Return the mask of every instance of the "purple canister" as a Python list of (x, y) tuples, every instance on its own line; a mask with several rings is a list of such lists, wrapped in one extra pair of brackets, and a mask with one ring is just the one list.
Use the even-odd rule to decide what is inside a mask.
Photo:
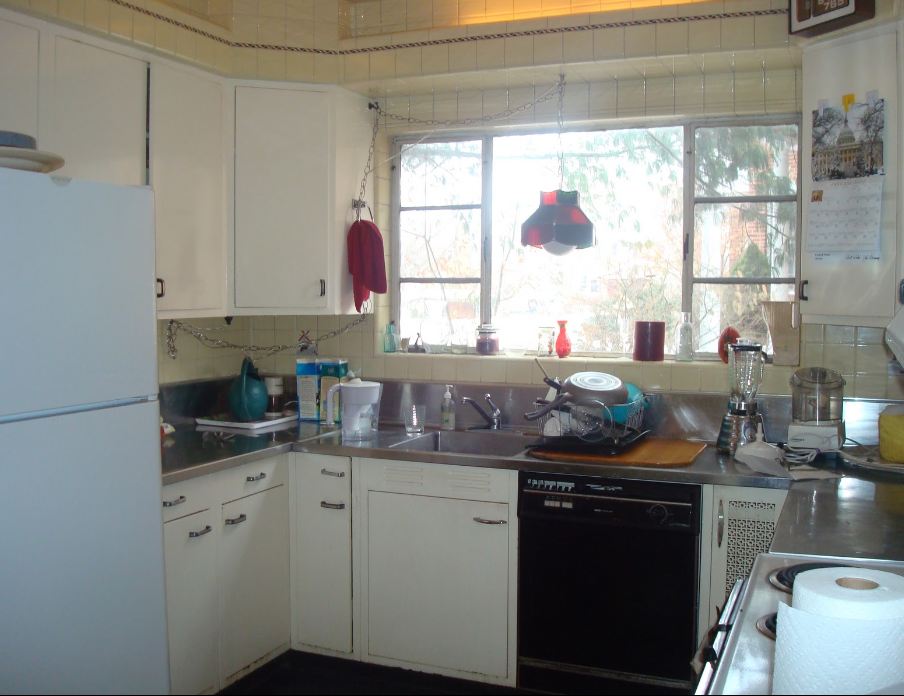
[(635, 329), (633, 359), (637, 361), (662, 361), (664, 357), (665, 322), (659, 321), (635, 321)]

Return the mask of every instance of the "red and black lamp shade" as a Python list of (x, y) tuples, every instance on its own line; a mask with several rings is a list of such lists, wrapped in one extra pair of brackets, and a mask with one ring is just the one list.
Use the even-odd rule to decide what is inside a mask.
[(555, 255), (563, 255), (574, 249), (581, 249), (595, 246), (595, 237), (593, 224), (579, 207), (579, 195), (577, 191), (557, 191), (541, 192), (540, 206), (522, 225), (521, 245), (542, 248)]

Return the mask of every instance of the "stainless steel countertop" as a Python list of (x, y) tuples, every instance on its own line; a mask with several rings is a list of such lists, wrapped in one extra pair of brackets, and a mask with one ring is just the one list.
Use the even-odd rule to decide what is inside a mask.
[[(382, 429), (375, 438), (356, 442), (343, 442), (337, 430), (313, 423), (303, 423), (286, 429), (264, 434), (230, 432), (225, 439), (217, 433), (183, 429), (166, 438), (162, 452), (164, 485), (211, 473), (290, 450), (342, 456), (377, 458), (520, 470), (561, 472), (582, 475), (604, 475), (636, 479), (773, 488), (789, 488), (790, 480), (756, 473), (741, 463), (717, 453), (714, 447), (708, 446), (690, 466), (677, 468), (618, 466), (542, 461), (521, 453), (512, 457), (490, 456), (401, 450), (390, 447), (408, 438), (403, 429), (391, 428)], [(528, 435), (525, 439), (525, 447), (535, 439)]]
[(801, 481), (793, 483), (780, 516), (770, 551), (776, 553), (787, 553), (871, 560), (904, 560), (904, 478), (861, 471), (847, 472), (842, 479), (815, 481)]
[(266, 433), (256, 433), (252, 431), (201, 431), (191, 427), (178, 429), (163, 440), (161, 452), (163, 485), (205, 475), (291, 450), (294, 444), (335, 430), (317, 423), (299, 423), (280, 430)]
[[(634, 479), (773, 488), (788, 488), (791, 479), (762, 475), (729, 457), (720, 456), (713, 446), (708, 446), (689, 467), (668, 468), (549, 462), (530, 457), (523, 452), (511, 457), (505, 457), (402, 450), (390, 447), (407, 438), (403, 431), (385, 430), (374, 439), (357, 442), (342, 442), (338, 432), (322, 438), (298, 443), (293, 447), (294, 451), (355, 457), (376, 458), (494, 468), (565, 473), (581, 475), (603, 475)], [(535, 439), (527, 435), (526, 444)]]

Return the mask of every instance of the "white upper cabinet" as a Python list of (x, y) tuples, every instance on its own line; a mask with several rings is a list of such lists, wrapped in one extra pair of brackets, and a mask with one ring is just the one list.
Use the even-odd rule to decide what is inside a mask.
[[(806, 46), (803, 55), (803, 102), (801, 150), (802, 176), (801, 311), (805, 322), (884, 327), (895, 313), (898, 280), (897, 259), (898, 237), (896, 214), (898, 191), (898, 75), (900, 71), (896, 35), (893, 29), (884, 29), (842, 37)], [(813, 254), (813, 234), (817, 229), (812, 222), (811, 197), (825, 187), (812, 180), (813, 114), (824, 105), (841, 110), (843, 95), (853, 94), (856, 102), (866, 102), (872, 94), (885, 101), (884, 154), (884, 175), (881, 212), (879, 259), (853, 261), (840, 256), (831, 259), (817, 260)], [(859, 127), (855, 117), (849, 119), (849, 126), (856, 136)], [(853, 215), (860, 217), (855, 199), (849, 205)], [(839, 182), (827, 181), (826, 186), (836, 186)]]
[(184, 316), (222, 316), (226, 314), (226, 241), (223, 144), (224, 128), (224, 87), (222, 82), (198, 72), (153, 62), (150, 76), (150, 182), (155, 192), (156, 207), (157, 275), (163, 282), (163, 296), (157, 300), (158, 316), (165, 318)]
[(57, 35), (44, 49), (53, 53), (45, 58), (52, 67), (42, 85), (39, 143), (42, 148), (64, 157), (66, 165), (55, 173), (64, 176), (129, 185), (146, 184), (147, 62)]
[(371, 135), (366, 99), (337, 88), (301, 88), (290, 85), (274, 87), (245, 84), (235, 87), (234, 257), (233, 296), (235, 314), (290, 313), (345, 314), (354, 312), (351, 279), (347, 269), (346, 232), (352, 218), (352, 199), (357, 196)]
[[(19, 132), (36, 138), (38, 134), (38, 103), (39, 33), (36, 29), (5, 20), (0, 19), (0, 93), (4, 94), (0, 102), (0, 130)], [(39, 142), (37, 147), (42, 148), (43, 143)]]

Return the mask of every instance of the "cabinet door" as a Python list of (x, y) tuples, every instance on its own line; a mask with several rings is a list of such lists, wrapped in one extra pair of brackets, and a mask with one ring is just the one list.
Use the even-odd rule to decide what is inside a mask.
[(222, 505), (219, 577), (221, 591), (220, 608), (220, 655), (221, 677), (225, 683), (235, 673), (288, 643), (290, 636), (290, 624), (288, 540), (288, 503), (286, 485), (280, 486)]
[(507, 673), (509, 565), (509, 508), (506, 504), (368, 491), (366, 601), (367, 655), (469, 673), (504, 677)]
[[(0, 20), (0, 93), (3, 97), (0, 101), (0, 129), (23, 133), (34, 137), (38, 137), (38, 30), (5, 20)], [(42, 149), (44, 143), (38, 142), (38, 148)]]
[(210, 509), (164, 523), (164, 546), (165, 550), (167, 614), (171, 681), (171, 692), (179, 694), (193, 694), (216, 691), (218, 686), (217, 633), (216, 539), (218, 523), (216, 509)]
[(225, 314), (226, 270), (226, 233), (224, 217), (223, 122), (223, 85), (218, 81), (162, 64), (154, 63), (151, 70), (150, 101), (150, 181), (155, 191), (156, 209), (156, 252), (157, 274), (165, 283), (165, 293), (157, 302), (158, 313), (169, 316), (168, 312), (191, 312), (191, 316), (221, 316)]
[(237, 87), (235, 98), (235, 187), (234, 300), (237, 308), (301, 308), (320, 309), (326, 307), (326, 287), (330, 250), (333, 166), (331, 158), (330, 97), (328, 92), (256, 87)]
[(710, 626), (716, 619), (720, 608), (737, 580), (748, 576), (753, 562), (758, 554), (767, 552), (772, 541), (778, 517), (787, 494), (785, 490), (745, 487), (714, 486), (711, 555), (710, 593), (709, 606)]
[(66, 165), (55, 173), (64, 176), (131, 185), (146, 184), (147, 64), (142, 61), (62, 37), (56, 37), (53, 47), (53, 72), (41, 110), (40, 129), (40, 147), (63, 157)]
[(295, 496), (295, 519), (292, 527), (294, 564), (293, 605), (294, 622), (293, 643), (299, 647), (308, 645), (342, 653), (350, 653), (352, 649), (352, 578), (350, 462), (348, 458), (299, 453), (296, 457)]

